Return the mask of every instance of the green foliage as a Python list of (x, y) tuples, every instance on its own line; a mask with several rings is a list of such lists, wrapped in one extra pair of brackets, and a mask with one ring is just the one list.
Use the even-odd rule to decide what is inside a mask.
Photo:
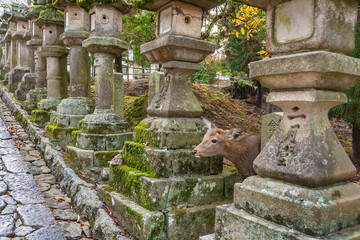
[(200, 63), (201, 69), (201, 70), (195, 73), (189, 80), (189, 81), (193, 83), (197, 82), (212, 83), (216, 82), (217, 79), (216, 78), (217, 72), (221, 71), (224, 66), (224, 61), (218, 61), (212, 60), (208, 62), (203, 61), (205, 62)]
[(46, 8), (46, 9), (40, 12), (39, 17), (37, 20), (37, 21), (40, 20), (50, 21), (59, 22), (64, 22), (64, 11), (55, 9), (56, 8)]
[[(336, 107), (330, 110), (329, 115), (331, 117), (338, 117), (343, 119), (344, 120), (357, 126), (360, 126), (360, 81), (356, 86), (351, 89), (344, 91), (348, 99), (347, 103)], [(360, 24), (358, 21), (355, 26), (355, 49), (353, 53), (352, 52), (352, 57), (359, 58), (360, 58)]]
[(149, 67), (151, 63), (149, 61), (146, 57), (140, 54), (140, 46), (155, 39), (156, 37), (156, 26), (155, 21), (156, 23), (156, 17), (155, 13), (149, 11), (143, 10), (137, 10), (136, 12), (132, 12), (129, 14), (123, 16), (123, 28), (122, 39), (128, 43), (133, 51), (134, 57), (134, 61), (143, 67)]

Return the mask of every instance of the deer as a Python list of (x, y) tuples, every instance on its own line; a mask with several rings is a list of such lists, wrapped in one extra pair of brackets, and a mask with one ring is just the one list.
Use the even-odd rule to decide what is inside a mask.
[(192, 154), (196, 157), (208, 157), (215, 156), (219, 155), (229, 160), (233, 163), (243, 179), (256, 174), (253, 167), (253, 162), (260, 152), (261, 146), (261, 134), (253, 135), (245, 135), (241, 136), (242, 130), (241, 128), (236, 128), (228, 130), (224, 130), (219, 128), (213, 127), (210, 121), (203, 119), (204, 124), (207, 131), (201, 143), (192, 150)]

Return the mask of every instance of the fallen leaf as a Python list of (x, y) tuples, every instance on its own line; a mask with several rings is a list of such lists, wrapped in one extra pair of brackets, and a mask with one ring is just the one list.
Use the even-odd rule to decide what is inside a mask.
[(111, 210), (109, 211), (109, 215), (112, 215), (113, 214)]
[(77, 222), (80, 222), (81, 218), (80, 215), (78, 215), (77, 220)]
[(71, 204), (71, 199), (69, 198), (65, 200), (66, 203)]
[(57, 202), (64, 200), (64, 198), (62, 197), (54, 197), (56, 201), (59, 201)]
[(34, 157), (40, 158), (42, 156), (38, 155), (34, 155)]
[(42, 170), (42, 173), (46, 174), (49, 173), (48, 171), (44, 170)]

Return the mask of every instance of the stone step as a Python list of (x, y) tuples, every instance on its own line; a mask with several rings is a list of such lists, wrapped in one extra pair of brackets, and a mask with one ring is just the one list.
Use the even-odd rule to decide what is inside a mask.
[(254, 215), (250, 214), (243, 210), (235, 207), (233, 204), (216, 207), (216, 214), (215, 239), (234, 239), (238, 240), (259, 239), (275, 240), (278, 239), (307, 240), (341, 240), (360, 239), (360, 224), (352, 228), (344, 229), (339, 232), (319, 237), (308, 235), (287, 227)]
[(149, 172), (142, 172), (124, 165), (110, 165), (110, 176), (109, 185), (138, 204), (150, 210), (159, 210), (159, 211), (181, 206), (193, 206), (206, 204), (232, 199), (233, 191), (233, 187), (235, 183), (235, 174), (227, 171), (220, 174), (207, 176), (178, 177), (168, 178), (154, 178), (156, 174)]
[(223, 161), (222, 157), (208, 157), (196, 158), (191, 154), (191, 150), (187, 149), (166, 150), (162, 149), (156, 149), (134, 142), (125, 142), (124, 148), (122, 154), (123, 164), (141, 171), (146, 172), (150, 171), (155, 173), (157, 177), (165, 177), (182, 176), (186, 175), (187, 176), (195, 174), (204, 175), (209, 175), (221, 173), (223, 169)]
[(215, 235), (216, 234), (210, 234), (208, 235), (202, 236), (198, 239), (201, 240), (216, 240)]
[(201, 236), (214, 232), (215, 218), (215, 210), (216, 206), (228, 203), (230, 202), (218, 202), (216, 203), (188, 208), (177, 209), (164, 212), (158, 211), (150, 211), (133, 202), (126, 197), (118, 193), (112, 191), (103, 186), (98, 186), (98, 192), (101, 198), (105, 201), (107, 205), (119, 221), (120, 225), (124, 226), (131, 235), (140, 240), (153, 240), (157, 239), (161, 240), (165, 239), (178, 240), (190, 240), (197, 239)]
[(73, 142), (72, 142), (75, 147), (80, 148), (86, 150), (103, 151), (107, 151), (120, 150), (122, 149), (126, 141), (131, 141), (133, 136), (132, 132), (113, 134), (91, 134), (85, 133), (81, 131), (74, 131), (73, 134)]

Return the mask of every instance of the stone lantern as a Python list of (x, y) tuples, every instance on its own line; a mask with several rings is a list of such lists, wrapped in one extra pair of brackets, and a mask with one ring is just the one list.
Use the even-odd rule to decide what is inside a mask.
[(64, 32), (64, 16), (60, 11), (53, 8), (47, 8), (40, 12), (40, 16), (36, 21), (37, 24), (42, 27), (43, 37), (42, 45), (39, 49), (41, 55), (46, 58), (47, 76), (47, 98), (40, 101), (39, 106), (41, 110), (35, 110), (31, 113), (35, 115), (35, 121), (45, 121), (49, 120), (49, 111), (55, 111), (57, 106), (61, 101), (61, 100), (67, 96), (67, 59), (66, 57), (70, 51), (64, 47), (63, 43), (60, 39), (60, 35)]
[(20, 83), (24, 74), (30, 72), (30, 65), (29, 50), (26, 45), (26, 38), (24, 38), (24, 34), (28, 31), (28, 27), (27, 20), (21, 12), (27, 8), (27, 6), (19, 4), (11, 4), (12, 9), (11, 16), (9, 20), (12, 26), (11, 27), (15, 30), (11, 32), (11, 45), (12, 51), (11, 58), (11, 71), (9, 79), (8, 86), (9, 91), (14, 93), (18, 87), (19, 81)]
[(28, 47), (30, 56), (30, 66), (31, 72), (25, 74), (22, 80), (19, 84), (18, 88), (15, 92), (15, 98), (22, 101), (27, 99), (30, 101), (23, 102), (22, 105), (26, 110), (32, 110), (36, 108), (36, 104), (42, 99), (45, 93), (46, 71), (46, 65), (45, 58), (39, 54), (38, 49), (42, 44), (42, 28), (34, 21), (39, 17), (40, 11), (45, 10), (45, 6), (41, 5), (37, 5), (34, 7), (32, 7), (26, 12), (24, 14), (28, 21), (28, 32), (24, 32), (23, 38), (27, 40), (26, 45)]
[[(96, 2), (91, 2), (90, 10), (84, 5), (85, 10), (89, 10), (90, 28), (90, 37), (82, 42), (82, 46), (95, 56), (95, 109), (93, 114), (87, 114), (79, 126), (81, 130), (72, 132), (73, 146), (66, 148), (68, 158), (77, 166), (85, 172), (92, 178), (96, 178), (100, 179), (100, 175), (95, 172), (86, 172), (86, 170), (93, 169), (99, 169), (109, 166), (109, 161), (122, 149), (124, 142), (132, 139), (132, 133), (127, 132), (128, 127), (128, 123), (124, 121), (123, 116), (115, 113), (114, 108), (119, 106), (114, 106), (113, 98), (115, 94), (123, 98), (123, 88), (117, 89), (113, 89), (114, 79), (114, 65), (113, 61), (115, 57), (120, 55), (123, 51), (127, 50), (128, 46), (125, 42), (121, 40), (122, 20), (122, 15), (130, 10), (129, 6), (123, 1), (119, 0), (108, 4), (99, 4)], [(109, 174), (102, 174), (102, 180), (106, 180)], [(124, 106), (120, 106), (123, 111)], [(105, 169), (102, 173), (106, 173)]]
[(249, 239), (266, 237), (266, 239), (307, 239), (320, 236), (325, 239), (354, 239), (359, 237), (358, 231), (352, 230), (352, 227), (359, 223), (360, 205), (360, 188), (357, 184), (348, 182), (355, 175), (356, 170), (339, 142), (330, 125), (328, 118), (328, 109), (347, 102), (346, 95), (341, 91), (352, 88), (360, 80), (360, 60), (346, 56), (354, 50), (354, 27), (357, 17), (358, 1), (316, 0), (269, 1), (247, 0), (243, 2), (250, 5), (267, 9), (267, 49), (274, 57), (250, 64), (250, 77), (259, 80), (263, 86), (272, 90), (266, 101), (282, 108), (284, 115), (279, 127), (254, 162), (254, 168), (258, 176), (247, 178), (244, 182), (235, 184), (234, 205), (225, 205), (217, 209), (217, 222), (215, 239), (229, 238), (234, 239)]
[(89, 14), (83, 9), (78, 6), (67, 1), (59, 1), (56, 7), (64, 10), (65, 20), (65, 32), (61, 34), (60, 39), (64, 42), (65, 46), (70, 48), (70, 79), (69, 98), (63, 99), (57, 108), (57, 112), (53, 114), (54, 123), (56, 124), (47, 125), (46, 131), (50, 139), (54, 141), (62, 139), (59, 144), (62, 148), (71, 143), (71, 130), (77, 129), (79, 121), (83, 119), (88, 114), (92, 113), (94, 109), (93, 101), (89, 99), (90, 93), (90, 60), (89, 55), (86, 49), (82, 47), (82, 41), (89, 37)]
[[(201, 62), (206, 56), (215, 51), (215, 45), (201, 40), (201, 32), (203, 12), (220, 4), (222, 1), (165, 1), (155, 0), (141, 7), (157, 12), (157, 39), (141, 46), (141, 52), (154, 63), (161, 64), (165, 74), (166, 84), (153, 98), (147, 110), (149, 117), (142, 121), (135, 129), (134, 141), (126, 142), (122, 152), (119, 156), (115, 157), (110, 166), (110, 185), (116, 192), (109, 192), (104, 189), (104, 199), (109, 205), (115, 216), (121, 220), (121, 224), (137, 239), (196, 239), (200, 236), (214, 231), (215, 207), (222, 204), (228, 200), (232, 193), (235, 174), (223, 170), (222, 158), (218, 157), (206, 158), (195, 158), (191, 153), (192, 148), (200, 143), (204, 135), (204, 126), (201, 120), (202, 108), (193, 93), (191, 87), (188, 83), (188, 78), (200, 68), (197, 63)], [(114, 204), (110, 203), (114, 198)]]
[(41, 11), (45, 10), (46, 7), (43, 5), (37, 5), (34, 7), (29, 9), (27, 16), (30, 20), (31, 24), (31, 39), (26, 43), (34, 52), (36, 81), (35, 82), (35, 89), (30, 91), (27, 97), (30, 101), (25, 107), (24, 103), (23, 105), (25, 109), (30, 110), (36, 107), (37, 103), (45, 97), (46, 97), (46, 59), (40, 53), (38, 48), (42, 46), (43, 36), (43, 32), (42, 28), (36, 20), (38, 18)]
[(4, 39), (7, 29), (7, 23), (4, 21), (3, 20), (0, 24), (0, 32), (1, 50), (1, 58), (0, 65), (1, 73), (2, 77), (4, 77), (4, 73), (6, 62), (7, 53), (6, 42), (5, 44)]

